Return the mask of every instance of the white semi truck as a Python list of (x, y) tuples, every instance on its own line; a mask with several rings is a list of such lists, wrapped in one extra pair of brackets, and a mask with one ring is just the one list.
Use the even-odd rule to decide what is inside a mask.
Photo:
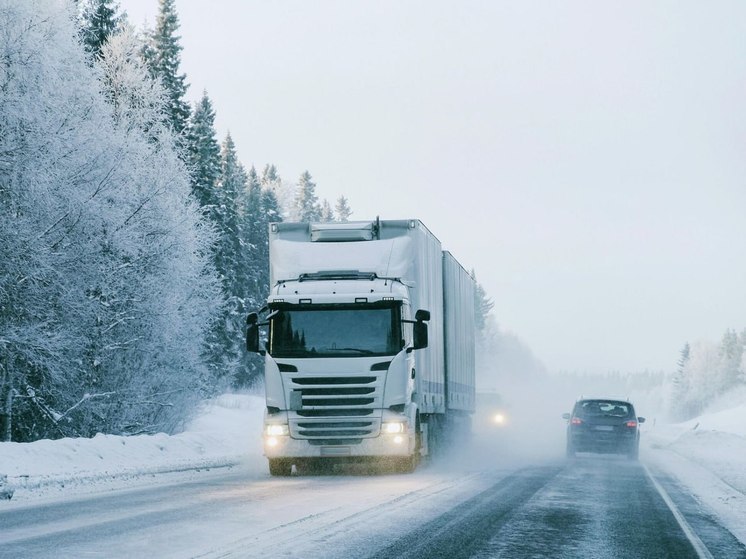
[(333, 223), (275, 223), (270, 225), (270, 275), (272, 288), (265, 308), (247, 318), (247, 350), (264, 354), (266, 401), (264, 428), (264, 449), (272, 476), (290, 476), (294, 464), (298, 471), (317, 469), (336, 462), (387, 461), (401, 471), (413, 471), (421, 457), (443, 447), (450, 437), (466, 436), (475, 406), (475, 332), (473, 279), (419, 220), (378, 220), (365, 222)]

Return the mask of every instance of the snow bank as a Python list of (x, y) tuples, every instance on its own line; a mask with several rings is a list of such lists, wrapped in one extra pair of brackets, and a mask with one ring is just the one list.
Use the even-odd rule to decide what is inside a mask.
[(261, 396), (227, 394), (205, 403), (199, 415), (183, 433), (172, 436), (161, 434), (125, 437), (99, 434), (92, 438), (68, 438), (56, 440), (42, 440), (31, 443), (0, 443), (0, 479), (7, 475), (6, 487), (15, 491), (15, 499), (72, 486), (82, 487), (113, 480), (129, 480), (152, 474), (246, 465), (264, 466), (261, 444), (261, 429), (264, 400)]
[(661, 426), (646, 433), (652, 449), (665, 449), (676, 453), (706, 468), (741, 492), (746, 494), (746, 403), (735, 407), (704, 415), (683, 423)]
[(746, 402), (730, 408), (708, 413), (686, 422), (649, 428), (644, 434), (648, 449), (643, 458), (672, 474), (688, 487), (700, 502), (704, 503), (717, 514), (734, 535), (746, 544)]

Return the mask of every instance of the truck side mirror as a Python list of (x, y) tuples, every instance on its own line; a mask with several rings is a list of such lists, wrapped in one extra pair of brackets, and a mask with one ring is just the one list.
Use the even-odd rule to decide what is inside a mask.
[(415, 321), (413, 324), (413, 349), (420, 349), (428, 347), (428, 332), (427, 325), (425, 322), (430, 320), (430, 312), (423, 309), (418, 309), (415, 314)]
[(247, 316), (246, 348), (248, 352), (259, 353), (259, 337), (258, 314), (253, 312)]
[(425, 322), (430, 320), (430, 312), (426, 310), (421, 309), (416, 311), (415, 316), (415, 320), (419, 322)]
[(416, 321), (413, 325), (413, 349), (420, 349), (428, 347), (428, 331), (427, 324), (421, 321)]

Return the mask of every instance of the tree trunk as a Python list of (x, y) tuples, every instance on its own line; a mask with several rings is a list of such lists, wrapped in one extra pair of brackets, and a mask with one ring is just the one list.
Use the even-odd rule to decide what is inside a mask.
[[(7, 370), (3, 372), (3, 383), (0, 385), (5, 392), (2, 403), (2, 407), (0, 415), (0, 439), (5, 442), (11, 442), (12, 436), (12, 416), (13, 394), (13, 389), (9, 373)], [(4, 394), (0, 389), (0, 395)]]

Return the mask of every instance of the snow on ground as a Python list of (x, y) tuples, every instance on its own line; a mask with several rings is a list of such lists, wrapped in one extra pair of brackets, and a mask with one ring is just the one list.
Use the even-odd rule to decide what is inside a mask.
[[(266, 461), (262, 455), (261, 431), (264, 400), (261, 395), (222, 395), (206, 403), (201, 413), (183, 433), (172, 436), (161, 434), (126, 437), (100, 434), (91, 439), (44, 440), (31, 443), (0, 443), (0, 494), (3, 489), (3, 476), (7, 476), (6, 486), (15, 491), (13, 502), (89, 492), (124, 488), (151, 483), (181, 482), (186, 477), (203, 474), (206, 469), (222, 471), (237, 466), (256, 473), (258, 477), (267, 475)], [(716, 514), (733, 534), (746, 544), (746, 404), (730, 401), (727, 408), (711, 412), (687, 422), (667, 425), (650, 420), (644, 425), (642, 461), (673, 475), (702, 503)]]
[(674, 475), (702, 503), (711, 509), (734, 535), (746, 544), (746, 402), (732, 407), (711, 412), (689, 421), (677, 424), (648, 426), (642, 437), (647, 443), (642, 459)]
[(99, 434), (92, 438), (67, 438), (56, 440), (42, 440), (31, 443), (0, 443), (0, 492), (2, 492), (3, 476), (7, 476), (5, 487), (14, 490), (13, 501), (22, 500), (61, 493), (78, 492), (108, 488), (116, 488), (146, 481), (148, 477), (159, 474), (241, 466), (259, 470), (267, 469), (261, 447), (262, 416), (264, 407), (264, 396), (226, 394), (205, 403), (201, 412), (183, 433), (172, 436), (163, 434), (132, 436), (128, 437)]

